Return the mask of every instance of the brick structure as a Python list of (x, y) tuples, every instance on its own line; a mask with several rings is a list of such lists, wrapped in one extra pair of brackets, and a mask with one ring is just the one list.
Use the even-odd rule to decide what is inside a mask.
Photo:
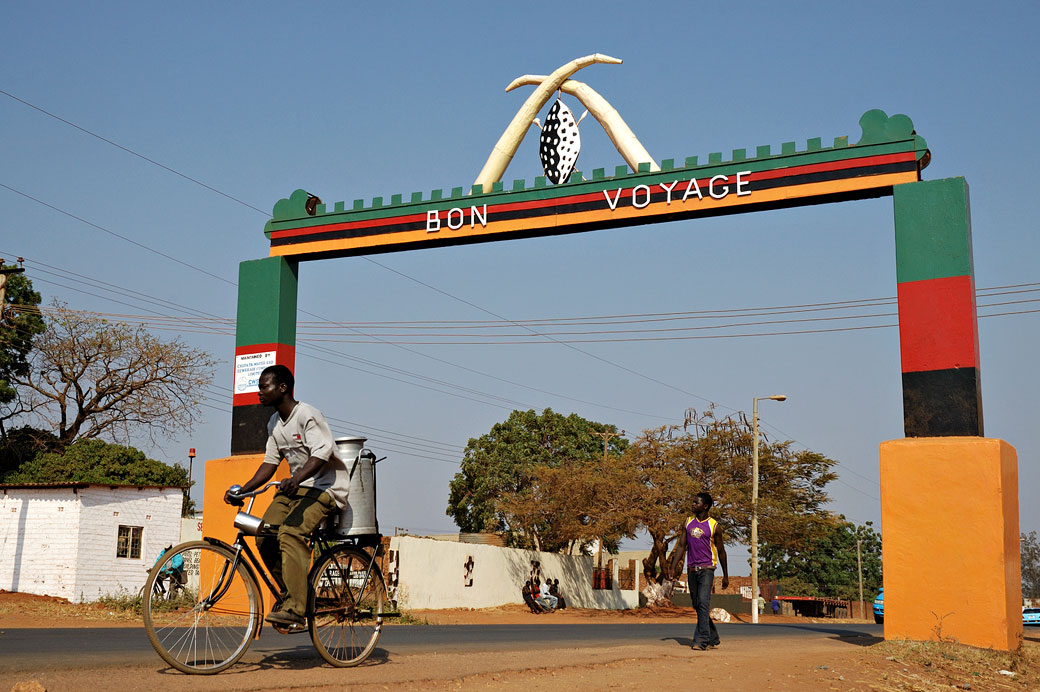
[(144, 583), (147, 572), (163, 547), (180, 542), (183, 489), (151, 486), (114, 486), (83, 483), (50, 484), (0, 485), (0, 589), (65, 598), (74, 602), (90, 601), (106, 595), (136, 594)]

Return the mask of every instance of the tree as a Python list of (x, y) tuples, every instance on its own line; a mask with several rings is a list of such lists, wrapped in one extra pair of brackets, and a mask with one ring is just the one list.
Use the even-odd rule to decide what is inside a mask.
[(44, 427), (54, 430), (61, 444), (68, 444), (77, 439), (104, 436), (128, 442), (131, 432), (145, 430), (152, 440), (156, 435), (168, 437), (190, 429), (200, 416), (201, 390), (211, 382), (214, 361), (206, 352), (185, 346), (180, 340), (162, 341), (144, 330), (70, 310), (56, 302), (53, 316), (45, 330), (34, 339), (26, 370), (13, 378), (19, 389), (17, 414), (22, 414)]
[(537, 548), (543, 550), (563, 550), (572, 555), (576, 549), (582, 553), (595, 540), (600, 540), (607, 551), (616, 552), (621, 538), (633, 537), (640, 520), (635, 510), (636, 502), (632, 494), (637, 488), (629, 468), (622, 464), (618, 455), (608, 455), (607, 459), (598, 458), (556, 466), (538, 465), (533, 468), (531, 484), (527, 490), (506, 495), (496, 505), (511, 523), (524, 527), (533, 538)]
[[(171, 466), (147, 457), (140, 450), (95, 439), (82, 439), (69, 444), (63, 451), (42, 453), (24, 464), (4, 480), (9, 483), (38, 483), (77, 482), (122, 485), (150, 485), (182, 488), (187, 489), (189, 485), (187, 470), (179, 465)], [(182, 516), (190, 516), (194, 508), (194, 502), (185, 494), (182, 509)]]
[[(535, 483), (538, 467), (556, 468), (571, 467), (603, 457), (603, 440), (592, 433), (617, 431), (614, 426), (589, 421), (575, 414), (565, 416), (547, 408), (540, 415), (533, 410), (512, 412), (506, 421), (494, 425), (489, 433), (468, 441), (460, 470), (450, 483), (447, 513), (464, 532), (503, 532), (510, 544), (538, 549), (561, 548), (567, 541), (560, 532), (557, 516), (521, 510), (523, 501), (529, 507), (548, 486)], [(624, 438), (616, 436), (609, 441), (608, 450), (617, 455), (628, 445)], [(549, 544), (543, 544), (542, 536), (550, 538)]]
[(5, 482), (6, 477), (17, 470), (20, 466), (32, 460), (39, 454), (60, 449), (61, 446), (56, 436), (46, 431), (24, 426), (7, 431), (0, 441), (0, 482)]
[[(4, 283), (3, 300), (0, 304), (0, 407), (4, 407), (15, 399), (17, 393), (12, 380), (27, 374), (28, 370), (27, 356), (32, 346), (33, 338), (44, 331), (45, 325), (37, 307), (41, 301), (40, 294), (33, 290), (31, 281), (23, 274), (18, 273), (4, 274), (4, 270), (14, 270), (13, 266), (0, 265), (0, 282)], [(0, 436), (6, 435), (2, 421), (9, 417), (0, 408)]]
[(796, 546), (782, 546), (765, 542), (760, 548), (760, 574), (763, 579), (779, 581), (788, 595), (820, 596), (853, 600), (859, 600), (857, 546), (859, 541), (862, 559), (864, 594), (872, 597), (882, 585), (881, 535), (873, 530), (872, 521), (860, 526), (848, 521), (843, 516), (831, 517), (831, 521), (816, 527), (816, 531)]
[(1040, 542), (1035, 531), (1021, 534), (1021, 568), (1023, 597), (1033, 599), (1040, 598)]
[[(712, 514), (718, 519), (727, 543), (747, 542), (750, 535), (753, 426), (742, 413), (720, 418), (711, 407), (700, 415), (694, 414), (684, 425), (645, 431), (624, 457), (640, 476), (639, 508), (643, 526), (654, 542), (650, 554), (644, 561), (646, 583), (658, 582), (666, 571), (669, 550), (673, 549), (681, 521), (688, 515), (693, 496), (702, 490), (711, 493), (715, 502)], [(828, 500), (824, 488), (836, 475), (829, 470), (836, 462), (810, 450), (793, 450), (791, 441), (775, 442), (760, 432), (759, 457), (759, 527), (761, 540), (787, 548), (796, 546), (830, 519), (823, 506)]]

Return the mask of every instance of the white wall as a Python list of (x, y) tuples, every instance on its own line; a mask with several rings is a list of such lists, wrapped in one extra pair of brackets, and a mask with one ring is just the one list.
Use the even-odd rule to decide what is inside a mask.
[[(0, 496), (0, 589), (60, 597), (75, 602), (95, 600), (100, 596), (136, 593), (143, 585), (148, 571), (162, 547), (179, 542), (182, 492), (178, 489), (91, 486), (84, 488), (27, 488), (7, 489)], [(118, 525), (122, 525), (143, 527), (141, 557), (137, 559), (117, 558)]]
[[(145, 488), (92, 486), (81, 491), (82, 507), (79, 530), (79, 558), (74, 601), (92, 601), (104, 595), (136, 594), (144, 584), (147, 573), (162, 550), (169, 545), (176, 545), (180, 540), (182, 491), (177, 488)], [(118, 529), (120, 525), (143, 527), (141, 558), (116, 558), (117, 551)]]
[[(621, 591), (617, 589), (616, 566), (613, 590), (592, 590), (593, 558), (522, 550), (479, 544), (457, 543), (402, 536), (392, 538), (390, 549), (396, 552), (397, 597), (400, 606), (409, 609), (482, 608), (523, 602), (521, 590), (524, 581), (531, 577), (533, 560), (539, 562), (541, 578), (559, 579), (561, 592), (570, 606), (585, 608), (618, 609), (638, 607), (638, 591)], [(465, 586), (466, 571), (465, 564), (471, 555), (473, 559), (472, 586)]]
[(81, 508), (78, 495), (70, 488), (53, 489), (9, 490), (0, 495), (0, 588), (10, 591), (55, 596), (73, 600), (75, 594), (78, 548), (77, 530)]

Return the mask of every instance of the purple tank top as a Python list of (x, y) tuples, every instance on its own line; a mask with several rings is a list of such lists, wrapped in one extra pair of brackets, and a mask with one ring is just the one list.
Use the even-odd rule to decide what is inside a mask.
[(715, 567), (717, 563), (717, 553), (714, 543), (713, 538), (717, 521), (709, 516), (703, 523), (694, 517), (689, 517), (686, 524), (687, 544), (687, 567)]

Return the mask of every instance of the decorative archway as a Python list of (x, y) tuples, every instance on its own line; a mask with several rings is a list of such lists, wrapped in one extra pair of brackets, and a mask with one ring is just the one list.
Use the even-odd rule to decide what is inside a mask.
[[(886, 196), (893, 196), (905, 439), (881, 444), (882, 523), (887, 637), (928, 640), (940, 633), (979, 646), (1013, 650), (1021, 641), (1017, 459), (1014, 449), (1004, 441), (984, 438), (968, 186), (963, 178), (921, 181), (930, 153), (908, 117), (871, 109), (860, 118), (861, 135), (855, 144), (840, 136), (827, 146), (817, 137), (798, 147), (795, 142), (709, 155), (707, 160), (630, 161), (646, 152), (604, 99), (570, 75), (588, 64), (621, 62), (598, 54), (570, 62), (547, 77), (521, 76), (509, 88), (531, 83), (537, 87), (506, 130), (474, 185), (430, 192), (327, 205), (302, 189), (277, 202), (264, 231), (270, 241), (270, 257), (240, 264), (231, 458), (252, 465), (264, 447), (267, 412), (256, 402), (255, 379), (262, 367), (276, 362), (294, 367), (298, 263), (331, 258), (551, 235)], [(536, 113), (557, 90), (576, 95), (601, 122), (630, 165), (593, 170), (588, 178), (576, 170), (568, 183), (552, 186), (542, 177), (505, 186), (500, 179)], [(223, 468), (215, 464), (213, 483), (207, 466), (205, 519), (220, 519)], [(970, 500), (971, 530), (962, 528)]]

